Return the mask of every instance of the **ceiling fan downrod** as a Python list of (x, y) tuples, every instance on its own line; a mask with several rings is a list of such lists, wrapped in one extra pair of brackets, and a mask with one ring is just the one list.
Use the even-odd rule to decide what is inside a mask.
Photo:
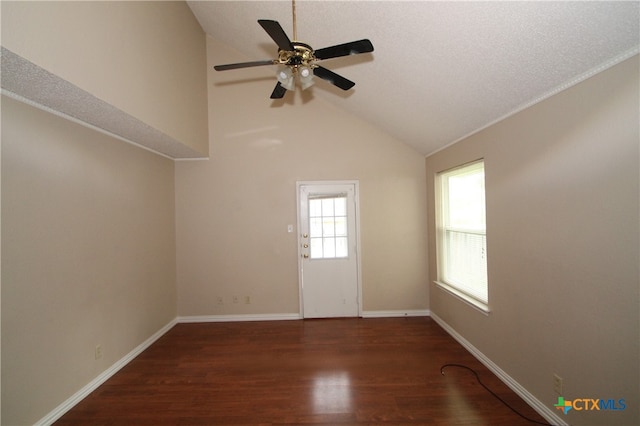
[(293, 28), (293, 41), (297, 41), (297, 32), (296, 13), (295, 0), (292, 0), (292, 8)]

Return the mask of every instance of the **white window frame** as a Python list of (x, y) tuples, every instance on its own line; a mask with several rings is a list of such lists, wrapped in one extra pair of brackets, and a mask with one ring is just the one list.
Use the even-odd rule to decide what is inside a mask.
[[(483, 217), (484, 225), (482, 229), (470, 229), (456, 228), (448, 225), (447, 220), (449, 216), (448, 207), (448, 177), (477, 172), (481, 168), (484, 172), (484, 160), (480, 159), (457, 167), (439, 172), (435, 180), (436, 206), (436, 229), (437, 279), (435, 285), (453, 295), (475, 308), (486, 314), (490, 313), (489, 306), (488, 275), (483, 276), (486, 284), (486, 297), (480, 297), (465, 289), (465, 284), (453, 282), (447, 278), (446, 263), (447, 245), (448, 241), (446, 236), (447, 232), (456, 232), (468, 235), (480, 235), (484, 237), (484, 246), (482, 250), (484, 262), (484, 273), (487, 274), (486, 232), (486, 222)], [(482, 203), (484, 204), (485, 191), (482, 198)]]

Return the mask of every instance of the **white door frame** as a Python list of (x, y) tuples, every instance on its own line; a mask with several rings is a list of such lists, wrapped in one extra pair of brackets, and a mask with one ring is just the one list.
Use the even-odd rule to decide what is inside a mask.
[(355, 216), (356, 236), (357, 287), (358, 309), (358, 317), (362, 317), (362, 284), (361, 261), (360, 221), (359, 180), (338, 180), (336, 181), (296, 181), (296, 188), (297, 232), (298, 271), (299, 285), (299, 310), (300, 318), (304, 318), (303, 285), (303, 258), (301, 226), (300, 201), (300, 188), (304, 185), (354, 185), (354, 191)]

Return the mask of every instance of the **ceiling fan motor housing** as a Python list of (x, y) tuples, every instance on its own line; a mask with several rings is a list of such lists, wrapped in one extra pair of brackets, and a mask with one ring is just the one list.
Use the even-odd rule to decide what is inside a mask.
[(308, 45), (301, 42), (293, 41), (291, 43), (294, 49), (292, 50), (288, 50), (280, 49), (278, 52), (278, 63), (280, 64), (289, 66), (296, 69), (300, 66), (305, 66), (311, 68), (315, 65), (312, 63), (316, 60), (313, 49)]

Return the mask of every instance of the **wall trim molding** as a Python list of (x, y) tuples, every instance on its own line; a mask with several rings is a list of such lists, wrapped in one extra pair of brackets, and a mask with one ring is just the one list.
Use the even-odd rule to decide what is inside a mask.
[(177, 319), (173, 319), (159, 330), (103, 372), (49, 413), (34, 424), (37, 425), (51, 425), (60, 418), (68, 411), (76, 405), (125, 366), (167, 332), (177, 323)]
[(549, 423), (561, 426), (568, 426), (569, 424), (555, 414), (555, 413), (550, 407), (539, 400), (486, 356), (437, 315), (437, 314), (431, 313), (433, 320), (439, 325), (468, 351), (491, 371), (504, 383), (519, 396)]
[(214, 315), (192, 316), (181, 316), (177, 317), (177, 323), (193, 323), (216, 322), (230, 322), (253, 321), (267, 321), (290, 320), (295, 320), (302, 319), (302, 316), (298, 313), (288, 313), (284, 314), (252, 314), (230, 315)]
[(430, 310), (426, 309), (421, 310), (388, 310), (366, 311), (362, 311), (362, 318), (373, 318), (396, 317), (408, 317), (427, 316), (431, 316)]

